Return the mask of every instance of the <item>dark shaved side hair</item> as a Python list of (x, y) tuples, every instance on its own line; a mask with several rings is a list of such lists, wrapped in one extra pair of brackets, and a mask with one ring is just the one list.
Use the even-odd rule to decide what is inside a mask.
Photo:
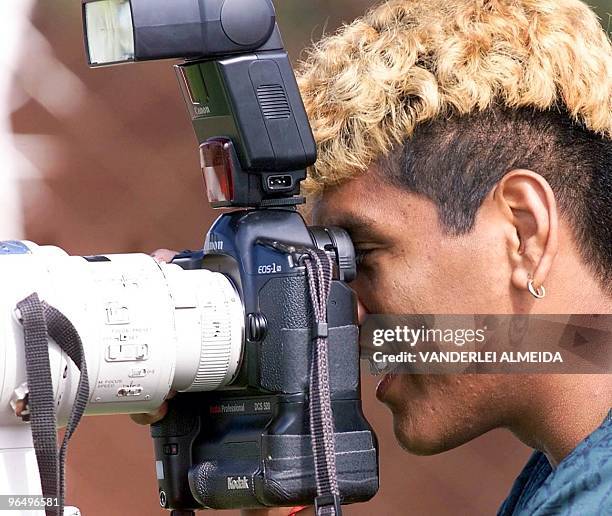
[(381, 167), (394, 184), (427, 197), (437, 205), (441, 222), (450, 233), (458, 235), (467, 233), (473, 228), (477, 212), (485, 198), (505, 174), (515, 169), (528, 169), (541, 175), (547, 180), (555, 194), (561, 216), (568, 221), (573, 229), (575, 243), (584, 261), (588, 265), (607, 293), (612, 295), (612, 140), (591, 131), (559, 109), (541, 111), (533, 108), (521, 108), (515, 109), (494, 107), (468, 115), (436, 119), (417, 126), (411, 138), (384, 159)]

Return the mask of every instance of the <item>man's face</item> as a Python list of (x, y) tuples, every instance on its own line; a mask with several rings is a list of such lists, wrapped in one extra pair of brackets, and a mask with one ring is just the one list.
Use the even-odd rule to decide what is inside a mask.
[[(441, 225), (435, 205), (427, 199), (385, 183), (373, 168), (365, 174), (327, 191), (317, 203), (313, 213), (316, 224), (342, 226), (351, 233), (360, 260), (357, 279), (351, 284), (367, 312), (377, 314), (451, 314), (512, 313), (510, 270), (506, 248), (505, 225), (501, 224), (495, 211), (485, 203), (479, 213), (474, 230), (463, 236), (450, 235)], [(504, 383), (509, 380), (497, 375), (388, 375), (379, 385), (377, 396), (393, 411), (395, 432), (400, 443), (411, 452), (421, 454), (437, 453), (457, 446), (495, 427), (506, 423), (505, 418), (511, 417), (510, 403), (505, 398), (514, 390)]]

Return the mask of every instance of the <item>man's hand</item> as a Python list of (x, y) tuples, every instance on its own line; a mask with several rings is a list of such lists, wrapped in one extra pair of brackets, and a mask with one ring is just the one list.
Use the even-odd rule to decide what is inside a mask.
[[(166, 416), (168, 409), (167, 403), (165, 401), (157, 410), (149, 413), (141, 414), (134, 414), (130, 415), (131, 419), (135, 422), (141, 425), (151, 425), (161, 420)], [(171, 391), (166, 398), (166, 400), (171, 399), (176, 393), (173, 391)]]

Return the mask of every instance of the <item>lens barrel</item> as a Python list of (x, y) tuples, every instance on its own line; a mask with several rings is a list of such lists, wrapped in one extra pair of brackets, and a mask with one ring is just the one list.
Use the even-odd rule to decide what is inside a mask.
[[(157, 263), (153, 258), (142, 254), (82, 257), (70, 256), (57, 247), (40, 247), (29, 242), (3, 246), (8, 250), (0, 255), (0, 357), (0, 408), (0, 421), (17, 420), (8, 408), (17, 388), (26, 381), (23, 329), (14, 314), (16, 304), (33, 292), (66, 315), (75, 326), (83, 342), (90, 382), (89, 414), (135, 413), (152, 411), (161, 404), (171, 390), (190, 392), (215, 390), (231, 383), (240, 368), (244, 338), (244, 312), (240, 298), (230, 280), (223, 275), (205, 270), (183, 270), (178, 265)], [(78, 370), (51, 340), (50, 359), (60, 422), (68, 414), (75, 395), (79, 376)]]

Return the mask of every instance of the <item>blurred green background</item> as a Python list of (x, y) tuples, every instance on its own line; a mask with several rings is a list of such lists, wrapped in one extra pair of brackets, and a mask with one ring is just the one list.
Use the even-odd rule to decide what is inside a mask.
[(607, 31), (608, 35), (612, 37), (612, 0), (588, 0), (588, 4), (592, 6), (594, 10), (599, 17), (604, 28)]

